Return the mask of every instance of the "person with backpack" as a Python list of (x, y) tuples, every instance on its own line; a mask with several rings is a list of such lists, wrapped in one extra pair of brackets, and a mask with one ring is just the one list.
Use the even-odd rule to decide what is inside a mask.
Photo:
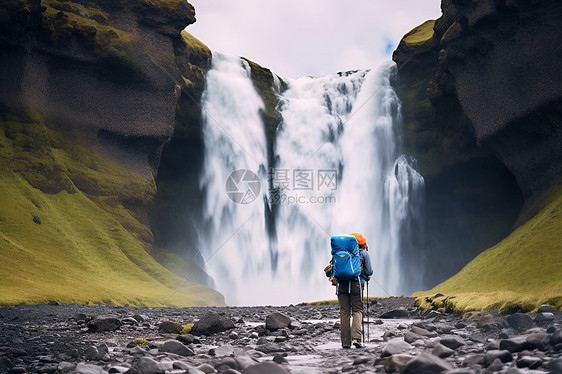
[[(369, 254), (365, 239), (361, 234), (355, 233), (348, 235), (336, 235), (331, 237), (332, 259), (329, 265), (324, 269), (326, 275), (336, 287), (336, 292), (340, 309), (340, 330), (342, 346), (344, 349), (351, 348), (352, 343), (356, 348), (362, 348), (361, 337), (361, 328), (363, 308), (362, 293), (364, 283), (368, 282), (373, 273)], [(350, 327), (350, 320), (352, 316), (352, 322)]]

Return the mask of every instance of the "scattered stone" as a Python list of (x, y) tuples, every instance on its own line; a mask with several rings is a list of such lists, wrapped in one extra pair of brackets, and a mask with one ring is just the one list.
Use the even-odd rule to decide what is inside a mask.
[(552, 333), (550, 340), (550, 344), (553, 346), (555, 346), (562, 343), (562, 329), (559, 329)]
[(410, 344), (399, 338), (394, 338), (386, 343), (382, 350), (381, 357), (385, 357), (409, 351), (413, 348)]
[(220, 347), (210, 349), (209, 354), (209, 355), (214, 356), (229, 356), (233, 354), (234, 354), (234, 349), (232, 345), (224, 345), (222, 346), (218, 346)]
[(421, 353), (410, 361), (408, 363), (400, 372), (400, 374), (431, 374), (444, 372), (444, 371), (453, 369), (453, 367), (446, 361), (442, 359), (431, 354), (425, 353)]
[(269, 314), (266, 318), (266, 323), (265, 327), (270, 331), (275, 331), (280, 329), (289, 327), (291, 320), (287, 315), (277, 312)]
[(284, 367), (272, 362), (261, 362), (263, 363), (256, 364), (249, 367), (244, 370), (244, 374), (265, 374), (263, 373), (272, 374), (290, 374)]
[(41, 220), (39, 216), (34, 216), (33, 218), (33, 222), (40, 225), (41, 224)]
[(505, 350), (491, 350), (493, 351), (488, 351), (485, 355), (485, 364), (490, 365), (497, 359), (499, 359), (502, 363), (511, 362), (513, 359), (512, 355), (509, 351)]
[(547, 304), (544, 304), (540, 306), (537, 311), (539, 313), (551, 313), (555, 311), (553, 307)]
[(541, 313), (537, 314), (534, 320), (535, 323), (541, 323), (550, 322), (554, 320), (554, 314), (549, 312), (543, 312), (545, 313)]
[[(215, 373), (216, 373), (216, 371), (213, 366), (212, 366), (209, 364), (202, 364), (198, 366), (195, 369), (202, 373), (210, 374)], [(190, 373), (191, 374), (191, 372), (192, 368), (190, 371)], [(194, 372), (193, 374), (195, 374)]]
[(195, 352), (187, 346), (176, 340), (169, 340), (168, 342), (167, 340), (159, 350), (161, 352), (171, 353), (186, 357), (195, 355)]
[(58, 301), (54, 300), (50, 300), (48, 303), (48, 305), (55, 306), (60, 306), (60, 303)]
[[(78, 363), (74, 369), (71, 373), (74, 374), (104, 374), (106, 373), (104, 369), (102, 367), (90, 364)], [(141, 374), (146, 374), (144, 373), (138, 373)]]
[(133, 368), (136, 371), (133, 373), (144, 374), (163, 374), (166, 372), (161, 369), (156, 361), (150, 358), (146, 357), (142, 357), (134, 363)]
[(446, 347), (451, 348), (449, 349), (455, 350), (460, 347), (467, 344), (466, 343), (461, 337), (460, 337), (456, 335), (448, 335), (441, 338), (440, 343)]
[(112, 374), (119, 374), (127, 372), (130, 368), (122, 366), (116, 365), (118, 366), (113, 366), (109, 369), (109, 373)]
[(413, 359), (413, 356), (405, 354), (395, 354), (386, 359), (384, 364), (384, 368), (387, 374), (398, 373), (407, 363)]
[(92, 360), (97, 360), (99, 355), (99, 353), (96, 347), (92, 346), (91, 346), (87, 348), (84, 354), (87, 359)]
[(557, 359), (550, 361), (548, 365), (549, 373), (555, 374), (559, 374), (562, 373), (562, 358), (557, 358)]
[(88, 324), (88, 328), (90, 332), (100, 332), (113, 331), (117, 329), (122, 325), (121, 321), (117, 318), (112, 316), (98, 316), (91, 320)]
[(209, 335), (225, 331), (234, 328), (235, 326), (232, 320), (213, 311), (208, 311), (201, 317), (199, 321), (195, 323), (190, 332), (195, 335)]
[(281, 354), (276, 354), (273, 358), (272, 360), (278, 364), (282, 364), (287, 362), (286, 358)]
[(363, 364), (367, 364), (369, 361), (369, 357), (357, 357), (352, 363), (353, 366), (361, 365)]
[(538, 368), (542, 365), (542, 361), (541, 359), (537, 357), (526, 356), (517, 360), (516, 363), (517, 367), (521, 368), (525, 368), (534, 369)]
[(170, 333), (179, 334), (180, 331), (182, 331), (183, 327), (181, 323), (169, 321), (170, 320), (165, 320), (160, 323), (158, 327), (158, 331), (161, 333)]
[(499, 371), (503, 369), (503, 366), (502, 361), (498, 358), (496, 358), (489, 364), (485, 372), (486, 373), (494, 373)]
[(511, 327), (520, 332), (528, 329), (533, 327), (533, 320), (529, 315), (521, 313), (516, 313), (506, 317), (505, 320), (506, 324)]
[(278, 344), (277, 343), (267, 342), (268, 343), (258, 345), (255, 350), (268, 354), (273, 353), (282, 352), (286, 351), (285, 348)]
[(76, 364), (69, 362), (62, 362), (58, 365), (57, 370), (60, 374), (65, 374), (70, 372), (75, 369), (76, 365)]
[(395, 319), (408, 318), (409, 314), (407, 310), (403, 309), (394, 309), (379, 316), (379, 318), (386, 319)]
[(404, 335), (404, 341), (406, 341), (408, 343), (412, 343), (417, 340), (422, 339), (422, 336), (419, 335), (414, 333), (411, 331), (406, 331)]
[(464, 358), (462, 362), (464, 366), (468, 366), (469, 367), (475, 365), (484, 365), (485, 363), (485, 355), (483, 354), (472, 354), (474, 355), (469, 355)]
[(441, 344), (437, 344), (437, 346), (433, 349), (432, 354), (440, 358), (444, 358), (449, 357), (454, 354), (454, 350), (447, 347)]

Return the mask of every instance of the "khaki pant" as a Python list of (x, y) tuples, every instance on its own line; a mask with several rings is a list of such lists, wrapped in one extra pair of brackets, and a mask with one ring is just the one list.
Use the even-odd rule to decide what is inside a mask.
[[(361, 289), (358, 283), (353, 282), (351, 286), (351, 294), (349, 291), (349, 282), (341, 282), (338, 287), (338, 298), (340, 309), (341, 338), (342, 346), (345, 347), (350, 347), (352, 339), (361, 342), (361, 328), (363, 307)], [(350, 323), (351, 315), (353, 316), (351, 326)]]

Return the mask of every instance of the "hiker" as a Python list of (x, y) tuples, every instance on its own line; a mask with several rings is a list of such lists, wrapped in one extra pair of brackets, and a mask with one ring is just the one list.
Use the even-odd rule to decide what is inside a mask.
[[(362, 334), (361, 330), (363, 307), (362, 296), (362, 292), (364, 284), (369, 281), (373, 272), (369, 255), (367, 251), (366, 239), (360, 234), (356, 233), (348, 235), (332, 236), (331, 240), (332, 248), (332, 259), (329, 266), (324, 269), (326, 275), (336, 287), (336, 291), (340, 308), (340, 327), (342, 347), (345, 349), (350, 348), (352, 344), (357, 348), (362, 348), (361, 338)], [(338, 269), (336, 256), (344, 259), (345, 251), (351, 254), (350, 259), (351, 267), (354, 271), (353, 275), (342, 275), (343, 271)], [(354, 261), (360, 263), (359, 270), (354, 269)], [(352, 316), (352, 322), (350, 328), (350, 317)], [(354, 260), (353, 257), (359, 257)]]

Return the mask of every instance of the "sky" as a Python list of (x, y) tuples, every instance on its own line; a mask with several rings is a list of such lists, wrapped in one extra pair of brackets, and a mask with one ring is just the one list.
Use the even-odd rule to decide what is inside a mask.
[(440, 0), (395, 0), (391, 1), (371, 0), (187, 0), (195, 7), (197, 22), (185, 29), (214, 51), (230, 55), (243, 56), (271, 70), (283, 78), (297, 78), (304, 75), (319, 76), (350, 70), (371, 68), (384, 61), (388, 60), (404, 34), (428, 19), (436, 19), (441, 15)]

